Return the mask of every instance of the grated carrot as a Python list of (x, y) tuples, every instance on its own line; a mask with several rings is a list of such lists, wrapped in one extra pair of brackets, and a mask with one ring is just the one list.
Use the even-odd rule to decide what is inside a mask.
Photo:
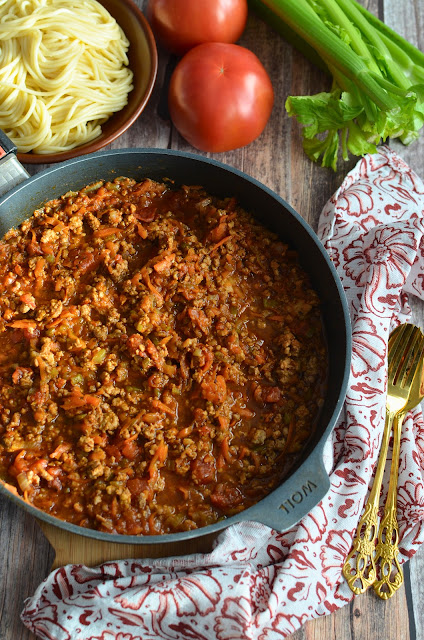
[(46, 325), (48, 329), (53, 328), (59, 324), (65, 319), (71, 317), (75, 317), (76, 315), (75, 313), (69, 310), (62, 312), (62, 314), (57, 318), (47, 325)]
[(160, 261), (156, 262), (153, 266), (153, 268), (157, 273), (161, 273), (167, 269), (172, 264), (175, 259), (175, 253), (171, 253), (163, 257)]
[(218, 471), (221, 471), (225, 466), (225, 461), (223, 456), (221, 452), (218, 456), (216, 466)]
[(54, 266), (56, 266), (58, 263), (61, 257), (63, 249), (63, 247), (59, 248), (59, 249), (54, 262), (53, 265)]
[(148, 523), (150, 535), (156, 533), (156, 525), (155, 521), (154, 514), (150, 514), (150, 515), (148, 518)]
[(136, 440), (138, 436), (140, 434), (136, 433), (131, 436), (125, 439), (123, 442), (124, 445), (130, 442)]
[(109, 227), (111, 228), (106, 228), (100, 229), (96, 231), (93, 233), (93, 237), (98, 238), (103, 238), (108, 236), (122, 233), (122, 229), (114, 227)]
[(191, 425), (182, 429), (178, 432), (177, 437), (181, 439), (185, 438), (190, 435), (193, 430), (193, 425)]
[(232, 456), (229, 449), (229, 438), (227, 435), (223, 440), (221, 444), (221, 448), (223, 457), (226, 462), (231, 462), (232, 458)]
[(228, 431), (229, 424), (229, 420), (225, 416), (219, 415), (217, 417), (220, 427), (222, 431)]
[(133, 190), (133, 194), (136, 195), (141, 195), (145, 193), (148, 189), (152, 187), (152, 182), (150, 179), (146, 179), (141, 183), (137, 186), (137, 188)]
[(34, 361), (34, 363), (39, 367), (41, 387), (45, 384), (47, 376), (46, 371), (46, 364), (43, 359), (43, 358), (39, 356)]
[(158, 476), (158, 470), (157, 463), (163, 464), (167, 458), (168, 452), (168, 445), (161, 441), (158, 445), (156, 450), (149, 464), (148, 470), (151, 481), (155, 480)]
[(293, 416), (289, 423), (288, 432), (285, 445), (284, 452), (289, 452), (294, 438), (296, 421), (294, 416)]
[(60, 458), (60, 456), (68, 451), (73, 447), (70, 443), (60, 443), (50, 455), (49, 457), (55, 459)]
[(204, 353), (205, 359), (205, 363), (201, 369), (203, 374), (207, 372), (211, 367), (213, 363), (214, 359), (214, 358), (213, 354), (209, 351), (207, 349)]
[(138, 233), (142, 239), (146, 239), (148, 237), (148, 233), (146, 229), (141, 223), (137, 223), (137, 229)]
[(163, 298), (159, 291), (157, 290), (151, 282), (149, 275), (146, 268), (141, 269), (141, 274), (146, 284), (149, 289), (157, 298), (160, 304), (164, 303), (163, 302)]
[(114, 497), (111, 504), (111, 513), (112, 517), (116, 518), (118, 511), (118, 502), (116, 496), (114, 496)]
[(87, 394), (82, 393), (79, 387), (76, 387), (72, 392), (65, 400), (62, 405), (62, 407), (65, 411), (70, 409), (77, 408), (89, 405), (96, 407), (100, 404), (101, 400), (98, 396), (94, 396)]
[(23, 319), (24, 320), (17, 320), (13, 322), (8, 324), (7, 326), (14, 328), (27, 329), (31, 328), (35, 328), (37, 327), (37, 323), (35, 321), (31, 320), (27, 320)]
[(155, 398), (151, 399), (151, 403), (154, 408), (173, 416), (175, 415), (175, 410), (171, 409), (169, 406), (159, 400)]
[(40, 276), (35, 279), (35, 283), (34, 292), (35, 296), (39, 296), (40, 294), (40, 292), (44, 283), (44, 280), (42, 276)]
[(237, 213), (233, 213), (229, 214), (225, 214), (220, 217), (220, 222), (223, 221), (227, 222), (232, 220), (236, 218), (237, 217)]
[(247, 418), (251, 418), (255, 416), (255, 413), (249, 409), (241, 407), (235, 406), (234, 411), (240, 415), (242, 417)]
[(232, 236), (230, 235), (225, 237), (213, 246), (209, 252), (210, 254), (212, 253), (229, 240), (230, 240)]
[(35, 277), (38, 278), (43, 274), (44, 267), (46, 263), (46, 262), (45, 258), (41, 257), (40, 256), (37, 260), (34, 272)]
[(241, 460), (243, 460), (246, 455), (247, 454), (249, 453), (249, 449), (247, 447), (243, 446), (240, 449), (239, 456), (237, 457)]

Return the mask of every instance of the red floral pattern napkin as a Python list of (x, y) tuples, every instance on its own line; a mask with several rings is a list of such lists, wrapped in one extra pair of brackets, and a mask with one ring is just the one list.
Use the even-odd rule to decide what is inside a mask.
[[(21, 620), (40, 638), (52, 640), (209, 640), (281, 640), (311, 618), (328, 614), (353, 598), (341, 572), (364, 504), (380, 445), (384, 421), (387, 337), (392, 328), (409, 319), (407, 292), (423, 297), (424, 278), (423, 239), (424, 184), (392, 150), (383, 146), (376, 155), (363, 157), (325, 207), (320, 220), (319, 233), (342, 279), (349, 302), (353, 325), (353, 356), (350, 380), (344, 411), (326, 446), (326, 463), (332, 486), (323, 500), (293, 529), (282, 534), (256, 523), (240, 523), (223, 532), (211, 554), (159, 560), (131, 560), (107, 563), (95, 568), (69, 565), (53, 572), (26, 603)], [(403, 426), (398, 497), (401, 561), (411, 557), (424, 537), (424, 425), (420, 407), (408, 416)]]

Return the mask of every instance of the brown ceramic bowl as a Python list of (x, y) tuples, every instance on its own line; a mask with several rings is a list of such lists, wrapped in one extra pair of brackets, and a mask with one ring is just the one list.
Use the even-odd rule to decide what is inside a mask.
[(125, 33), (130, 43), (128, 52), (129, 66), (133, 73), (133, 90), (129, 93), (127, 105), (120, 111), (113, 114), (102, 126), (102, 134), (95, 139), (65, 152), (48, 154), (18, 153), (18, 159), (25, 164), (47, 164), (63, 161), (99, 150), (115, 140), (131, 126), (145, 108), (152, 91), (156, 77), (158, 65), (156, 43), (150, 27), (141, 10), (130, 0), (98, 0), (117, 21)]

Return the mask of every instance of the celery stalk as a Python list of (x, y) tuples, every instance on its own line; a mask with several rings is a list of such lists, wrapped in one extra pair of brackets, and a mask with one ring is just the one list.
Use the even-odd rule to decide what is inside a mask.
[(350, 0), (350, 4), (356, 8), (356, 10), (363, 14), (370, 25), (378, 32), (398, 47), (398, 51), (402, 51), (405, 56), (405, 60), (408, 59), (416, 65), (424, 67), (424, 53), (402, 37), (371, 13), (355, 0)]
[(322, 59), (312, 47), (287, 25), (287, 23), (276, 14), (260, 0), (249, 0), (249, 4), (254, 10), (256, 14), (260, 16), (263, 20), (271, 25), (274, 30), (284, 37), (284, 39), (294, 46), (299, 51), (311, 62), (327, 73), (330, 72)]
[(310, 59), (319, 56), (322, 67), (327, 69), (333, 77), (332, 90), (312, 96), (291, 96), (286, 101), (286, 111), (303, 125), (304, 149), (311, 159), (336, 170), (339, 146), (346, 160), (349, 152), (357, 156), (376, 151), (376, 145), (389, 137), (399, 137), (406, 144), (417, 138), (424, 123), (424, 54), (380, 21), (354, 0), (249, 0), (251, 6), (281, 34), (303, 50)]
[[(329, 63), (358, 84), (364, 92), (372, 98), (382, 108), (394, 108), (396, 104), (385, 90), (381, 90), (378, 84), (370, 74), (367, 65), (361, 57), (354, 54), (350, 47), (325, 25), (314, 10), (310, 6), (307, 0), (264, 0), (264, 4), (273, 9), (275, 13), (285, 20), (290, 27), (318, 52), (327, 64)], [(336, 0), (327, 0), (334, 3)]]

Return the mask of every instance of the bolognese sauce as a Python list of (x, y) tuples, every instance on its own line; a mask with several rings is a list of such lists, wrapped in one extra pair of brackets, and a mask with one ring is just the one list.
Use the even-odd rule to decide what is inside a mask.
[(233, 198), (216, 199), (197, 186), (175, 189), (168, 183), (120, 178), (112, 182), (100, 182), (47, 203), (17, 229), (10, 230), (0, 242), (0, 478), (29, 503), (67, 522), (108, 532), (146, 535), (170, 533), (206, 526), (255, 504), (281, 482), (312, 434), (323, 398), (327, 368), (319, 301), (295, 252), (241, 209)]

